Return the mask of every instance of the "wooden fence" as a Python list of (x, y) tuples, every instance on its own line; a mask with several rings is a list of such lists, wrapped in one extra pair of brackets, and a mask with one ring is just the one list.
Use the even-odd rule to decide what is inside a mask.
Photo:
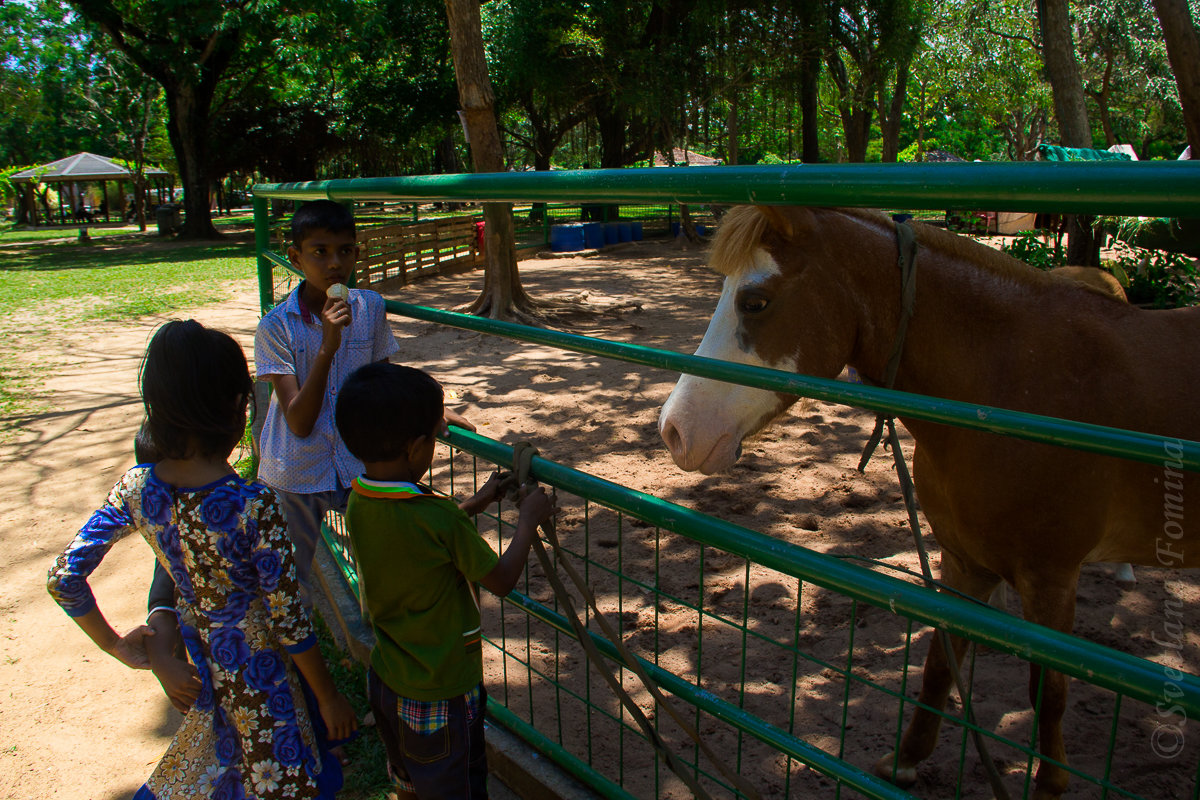
[(395, 280), (406, 283), (421, 276), (438, 273), (450, 267), (470, 268), (483, 259), (483, 254), (477, 246), (476, 224), (479, 219), (472, 217), (458, 217), (403, 224), (395, 224), (361, 228), (357, 237), (361, 248), (357, 269), (357, 287), (369, 287)]

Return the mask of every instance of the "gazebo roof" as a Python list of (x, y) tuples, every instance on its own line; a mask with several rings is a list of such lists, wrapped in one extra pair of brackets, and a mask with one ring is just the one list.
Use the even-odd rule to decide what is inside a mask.
[[(132, 172), (109, 158), (85, 152), (81, 152), (65, 158), (17, 172), (10, 176), (11, 182), (53, 182), (121, 180), (132, 176)], [(167, 171), (154, 167), (148, 167), (143, 171), (146, 176), (168, 175)]]

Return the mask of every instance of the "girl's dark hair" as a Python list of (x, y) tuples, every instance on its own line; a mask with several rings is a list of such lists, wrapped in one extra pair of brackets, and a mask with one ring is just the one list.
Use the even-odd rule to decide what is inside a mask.
[(253, 398), (253, 385), (241, 347), (227, 333), (207, 328), (194, 320), (166, 322), (152, 337), (141, 366), (140, 384), (146, 415), (145, 430), (161, 458), (227, 457), (242, 438), (245, 426), (247, 405)]
[(162, 456), (152, 440), (148, 429), (148, 420), (144, 419), (135, 435), (134, 444), (134, 455), (136, 464), (154, 463), (161, 460)]
[(335, 415), (338, 431), (350, 452), (362, 462), (390, 461), (403, 455), (410, 443), (419, 437), (432, 434), (443, 415), (443, 391), (441, 385), (425, 372), (415, 368), (383, 362), (377, 362), (360, 367), (345, 380), (338, 394)]
[(332, 233), (355, 233), (355, 220), (350, 210), (342, 205), (330, 200), (317, 200), (305, 203), (298, 208), (293, 215), (291, 222), (292, 244), (298, 248), (307, 236), (318, 230), (326, 230)]

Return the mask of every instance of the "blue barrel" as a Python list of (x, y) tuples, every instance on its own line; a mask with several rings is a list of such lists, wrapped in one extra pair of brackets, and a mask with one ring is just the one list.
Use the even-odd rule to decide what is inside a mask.
[(604, 246), (605, 241), (605, 237), (602, 223), (598, 222), (583, 223), (584, 241), (585, 247), (591, 249), (598, 249)]
[(681, 231), (681, 223), (677, 221), (672, 221), (670, 225), (671, 238), (675, 238), (679, 236)]
[(582, 225), (577, 223), (551, 225), (550, 248), (556, 252), (567, 252), (584, 250), (584, 230)]
[(604, 241), (606, 245), (616, 244), (620, 241), (619, 236), (619, 224), (613, 222), (603, 223), (603, 229)]
[(634, 241), (641, 241), (643, 238), (643, 226), (641, 221), (633, 221), (629, 224), (631, 225), (632, 239)]
[(704, 236), (706, 233), (706, 227), (701, 224), (696, 224), (695, 227), (697, 235)]
[(623, 243), (632, 241), (632, 234), (631, 225), (628, 223), (619, 223), (619, 241)]

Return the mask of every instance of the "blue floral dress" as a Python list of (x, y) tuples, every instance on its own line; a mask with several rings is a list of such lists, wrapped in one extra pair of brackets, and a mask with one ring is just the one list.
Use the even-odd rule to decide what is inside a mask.
[(70, 616), (81, 616), (96, 606), (87, 579), (115, 541), (134, 530), (142, 534), (176, 581), (181, 634), (189, 657), (200, 675), (202, 690), (167, 751), (136, 799), (200, 797), (227, 800), (252, 798), (333, 798), (343, 782), (340, 767), (324, 743), (324, 727), (310, 693), (288, 655), (312, 647), (317, 642), (307, 614), (300, 602), (291, 548), (280, 503), (270, 487), (232, 475), (196, 489), (175, 488), (158, 480), (151, 465), (133, 467), (111, 490), (104, 507), (94, 513), (49, 573), (48, 590)]

